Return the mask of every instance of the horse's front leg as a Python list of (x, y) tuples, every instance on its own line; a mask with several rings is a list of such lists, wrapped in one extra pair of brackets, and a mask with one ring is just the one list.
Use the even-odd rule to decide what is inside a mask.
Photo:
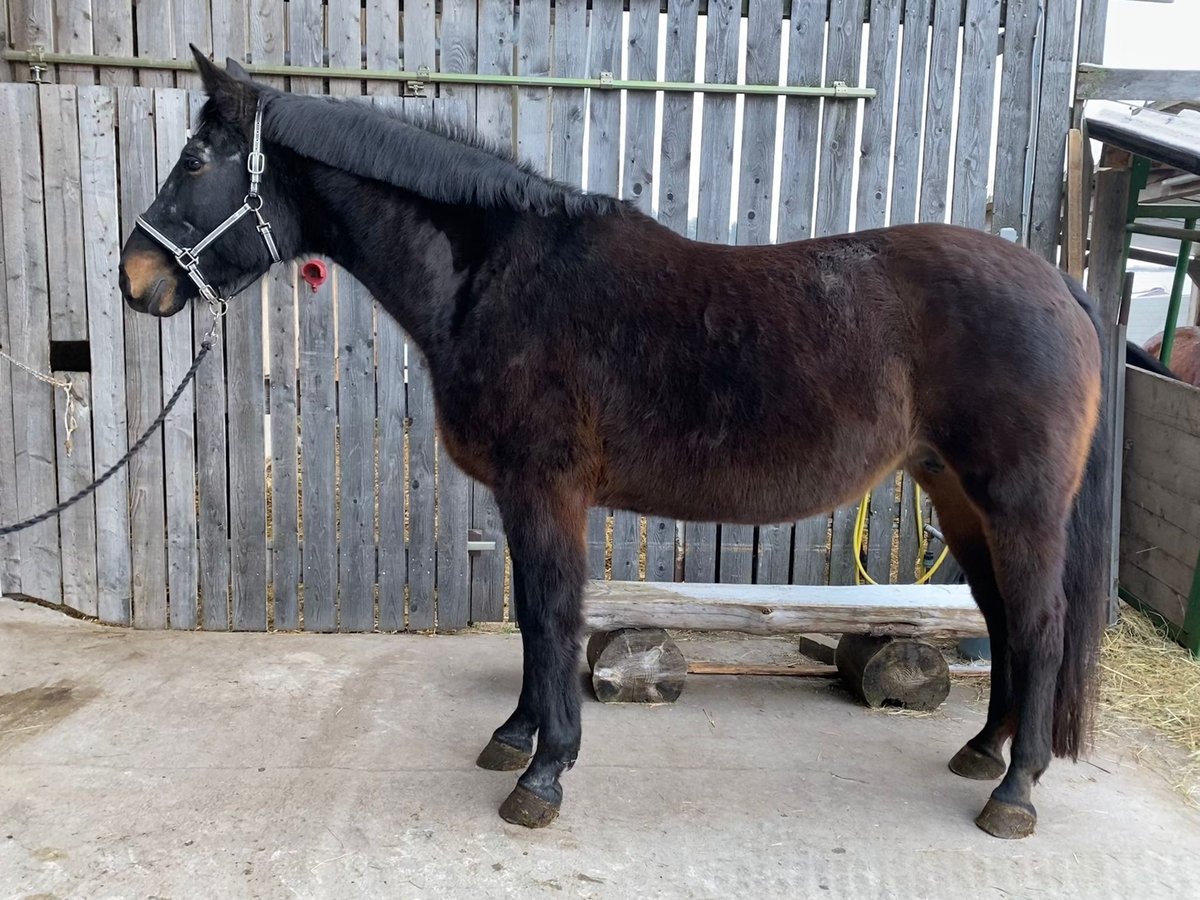
[[(522, 687), (516, 709), (502, 725), (496, 729), (487, 745), (477, 758), (477, 765), (485, 769), (496, 771), (515, 771), (523, 769), (529, 764), (533, 753), (533, 744), (538, 725), (537, 706), (534, 693), (535, 682), (531, 660), (532, 641), (523, 640), (523, 670)], [(524, 623), (526, 607), (524, 567), (519, 558), (514, 554), (510, 543), (513, 568), (513, 604), (518, 622)]]
[(538, 733), (537, 748), (529, 766), (499, 810), (503, 819), (532, 828), (548, 825), (557, 815), (563, 798), (559, 778), (577, 759), (581, 738), (578, 666), (582, 620), (582, 594), (585, 577), (584, 531), (586, 522), (586, 501), (578, 490), (556, 489), (552, 479), (542, 478), (496, 494), (514, 559), (520, 560), (521, 581), (517, 615), (523, 641), (524, 677), (521, 700), (514, 715), (498, 732), (498, 737)]

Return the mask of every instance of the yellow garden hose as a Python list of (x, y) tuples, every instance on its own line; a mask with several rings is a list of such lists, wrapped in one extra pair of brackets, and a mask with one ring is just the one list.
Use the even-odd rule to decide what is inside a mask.
[[(866, 524), (870, 498), (867, 492), (859, 506), (854, 527), (853, 554), (857, 571), (855, 580), (858, 585), (864, 581), (872, 585), (878, 584), (867, 572), (862, 562), (861, 555), (863, 541), (866, 530)], [(924, 525), (922, 509), (922, 493), (920, 488), (914, 484), (915, 511), (920, 550), (918, 556), (920, 560), (924, 559), (928, 543)], [(919, 577), (915, 584), (926, 584), (943, 564), (950, 552), (947, 544), (933, 565)]]

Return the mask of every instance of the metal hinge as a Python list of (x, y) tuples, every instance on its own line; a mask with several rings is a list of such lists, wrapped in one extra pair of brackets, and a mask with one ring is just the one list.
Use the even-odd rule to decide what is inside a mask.
[(833, 91), (833, 95), (835, 98), (847, 96), (854, 92), (849, 87), (845, 81), (834, 81), (832, 85)]
[(483, 540), (483, 533), (481, 529), (468, 529), (467, 551), (472, 552), (491, 551), (496, 549), (496, 541)]
[(613, 86), (614, 78), (614, 73), (611, 71), (600, 71), (599, 76), (600, 86), (606, 88), (610, 88)]

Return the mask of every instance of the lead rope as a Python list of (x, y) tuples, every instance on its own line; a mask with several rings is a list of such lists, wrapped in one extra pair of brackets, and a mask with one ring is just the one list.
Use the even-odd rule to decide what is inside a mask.
[[(162, 425), (182, 396), (185, 389), (194, 378), (203, 360), (213, 348), (220, 321), (227, 311), (227, 302), (220, 298), (218, 302), (210, 303), (209, 308), (214, 317), (212, 325), (201, 340), (200, 350), (189, 369), (159, 414), (142, 435), (117, 462), (90, 484), (54, 507), (17, 523), (0, 527), (0, 538), (34, 526), (56, 516), (93, 493), (124, 467)], [(5, 354), (10, 361), (44, 380), (49, 380), (12, 359)]]

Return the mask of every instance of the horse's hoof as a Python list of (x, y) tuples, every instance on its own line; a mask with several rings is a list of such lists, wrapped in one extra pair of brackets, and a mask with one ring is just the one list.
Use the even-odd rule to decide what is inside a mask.
[(507, 822), (530, 828), (540, 828), (548, 826), (558, 817), (559, 805), (550, 803), (518, 784), (502, 804), (499, 811), (500, 816)]
[(963, 746), (949, 762), (949, 769), (955, 774), (965, 778), (984, 781), (1002, 778), (1007, 768), (1003, 760), (992, 757), (974, 748), (968, 744)]
[(1017, 839), (1026, 837), (1033, 833), (1036, 823), (1036, 814), (1032, 806), (1016, 805), (990, 798), (982, 811), (975, 821), (978, 827), (994, 837), (1005, 839)]
[(481, 768), (494, 771), (516, 771), (525, 769), (531, 761), (531, 754), (493, 737), (477, 758), (476, 765)]

